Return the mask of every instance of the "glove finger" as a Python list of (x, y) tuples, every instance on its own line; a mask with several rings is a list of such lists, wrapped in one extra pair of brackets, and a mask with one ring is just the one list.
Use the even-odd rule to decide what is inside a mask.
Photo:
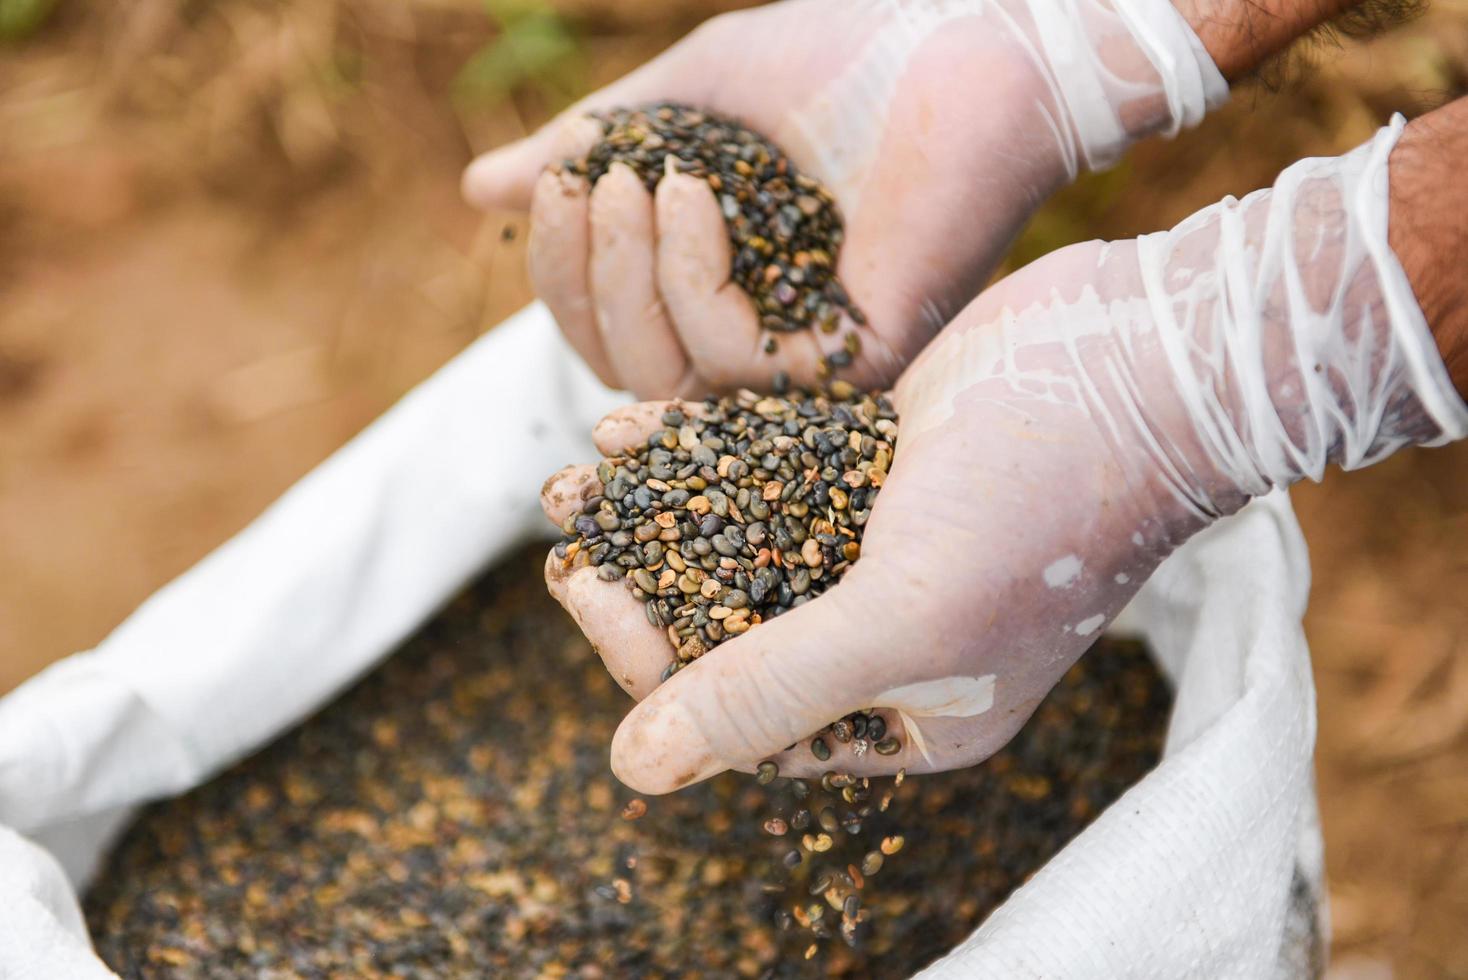
[(748, 296), (730, 280), (732, 252), (722, 211), (707, 181), (684, 174), (672, 174), (662, 177), (655, 194), (657, 233), (657, 284), (676, 331), (695, 370), (715, 388), (727, 389), (745, 380), (763, 341), (756, 311)]
[(616, 682), (633, 698), (644, 699), (658, 684), (673, 655), (665, 632), (649, 623), (642, 604), (634, 599), (622, 581), (607, 582), (600, 579), (595, 568), (588, 565), (570, 567), (552, 551), (548, 554), (545, 571), (548, 590), (578, 625)]
[(540, 499), (543, 512), (550, 522), (559, 528), (568, 516), (581, 513), (586, 501), (602, 493), (603, 486), (597, 474), (595, 465), (576, 464), (565, 467), (547, 479), (542, 488)]
[[(658, 289), (695, 371), (719, 390), (750, 383), (763, 387), (758, 380), (784, 369), (797, 384), (811, 386), (821, 379), (820, 365), (824, 355), (840, 348), (841, 334), (823, 334), (815, 328), (782, 333), (764, 330), (756, 305), (731, 277), (733, 253), (720, 203), (705, 180), (684, 174), (671, 174), (661, 179), (655, 195), (658, 241)], [(777, 346), (776, 355), (767, 354), (764, 346), (772, 338)]]
[(592, 190), (590, 201), (591, 243), (590, 282), (602, 344), (615, 371), (626, 387), (640, 397), (666, 397), (683, 391), (691, 368), (678, 336), (666, 314), (655, 280), (656, 241), (653, 197), (628, 165), (616, 162)]
[(629, 449), (643, 446), (652, 435), (668, 427), (663, 418), (666, 413), (675, 409), (691, 420), (702, 412), (702, 403), (675, 399), (670, 401), (654, 401), (640, 402), (620, 408), (603, 417), (592, 430), (592, 438), (596, 448), (606, 456), (621, 456)]
[[(612, 768), (619, 779), (639, 792), (658, 794), (672, 791), (737, 765), (747, 766), (779, 754), (837, 718), (868, 705), (882, 660), (871, 645), (883, 632), (858, 589), (848, 589), (845, 582), (817, 600), (797, 608), (711, 650), (670, 678), (624, 719), (612, 742)], [(793, 755), (786, 758), (793, 769), (797, 760)]]
[(535, 187), (528, 255), (528, 269), (534, 289), (554, 316), (567, 339), (604, 383), (615, 388), (620, 385), (604, 350), (594, 316), (589, 285), (589, 189), (585, 179), (567, 174), (548, 172), (541, 176)]

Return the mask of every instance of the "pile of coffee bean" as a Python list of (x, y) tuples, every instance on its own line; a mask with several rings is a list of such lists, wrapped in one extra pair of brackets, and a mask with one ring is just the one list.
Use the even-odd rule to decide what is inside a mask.
[(594, 114), (604, 127), (604, 136), (583, 159), (564, 161), (564, 170), (598, 181), (615, 162), (629, 165), (651, 192), (670, 168), (706, 180), (719, 200), (733, 249), (731, 277), (753, 301), (768, 336), (764, 350), (773, 354), (779, 347), (774, 334), (814, 327), (829, 335), (840, 328), (843, 311), (850, 324), (841, 348), (825, 357), (824, 371), (847, 366), (860, 351), (861, 341), (854, 327), (868, 322), (835, 274), (844, 235), (843, 219), (828, 188), (798, 171), (781, 150), (764, 137), (736, 121), (684, 105), (663, 103), (639, 108), (622, 108)]
[[(876, 845), (859, 845), (840, 823), (846, 802), (811, 780), (806, 793), (782, 776), (765, 786), (730, 773), (645, 804), (616, 782), (607, 769), (606, 748), (629, 703), (573, 623), (544, 592), (542, 547), (510, 558), (447, 607), (387, 662), (295, 731), (186, 796), (149, 806), (121, 837), (83, 901), (98, 955), (126, 978), (390, 977), (621, 978), (907, 978), (964, 940), (1008, 895), (1157, 762), (1170, 707), (1168, 688), (1141, 647), (1105, 637), (1070, 671), (1011, 744), (981, 766), (951, 773), (870, 781), (874, 811), (862, 830)], [(872, 915), (861, 923), (858, 946), (813, 942), (801, 919), (821, 925), (854, 892)], [(821, 855), (853, 879), (825, 881), (808, 858), (786, 872), (788, 853), (823, 833), (833, 842)], [(791, 880), (787, 892), (765, 890), (784, 874)], [(884, 860), (872, 878), (872, 850)]]

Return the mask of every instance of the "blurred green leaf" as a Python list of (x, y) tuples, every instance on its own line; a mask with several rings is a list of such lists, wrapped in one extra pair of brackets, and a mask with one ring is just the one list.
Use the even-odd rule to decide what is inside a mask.
[(477, 52), (459, 72), (455, 85), (461, 93), (480, 101), (493, 102), (506, 98), (519, 86), (529, 84), (557, 95), (569, 94), (579, 87), (579, 49), (574, 35), (562, 18), (541, 0), (484, 0), (489, 13), (501, 25), (501, 33)]
[(57, 0), (0, 0), (0, 41), (19, 41), (29, 37), (43, 25), (57, 5)]

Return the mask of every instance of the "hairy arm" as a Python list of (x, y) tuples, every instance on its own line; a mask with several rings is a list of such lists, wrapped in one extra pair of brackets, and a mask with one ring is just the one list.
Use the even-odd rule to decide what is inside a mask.
[(1250, 74), (1291, 46), (1298, 39), (1326, 25), (1337, 26), (1348, 34), (1370, 33), (1407, 16), (1417, 9), (1416, 0), (1177, 0), (1176, 6), (1193, 29), (1224, 76), (1232, 83)]
[(1458, 392), (1468, 398), (1468, 183), (1463, 176), (1464, 161), (1468, 159), (1468, 96), (1413, 121), (1407, 129), (1390, 158), (1391, 191), (1390, 244), (1402, 263)]

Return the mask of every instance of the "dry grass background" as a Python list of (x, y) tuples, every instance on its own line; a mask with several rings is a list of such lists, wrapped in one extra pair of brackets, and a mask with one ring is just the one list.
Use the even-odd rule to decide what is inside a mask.
[[(269, 0), (0, 0), (0, 265), (0, 692), (64, 653), (92, 646), (143, 598), (250, 520), (282, 490), (480, 332), (530, 299), (513, 216), (472, 214), (457, 201), (457, 172), (472, 152), (518, 135), (578, 91), (622, 73), (731, 0), (346, 0), (296, 5)], [(1468, 603), (1468, 447), (1403, 455), (1369, 472), (1331, 477), (1294, 495), (1315, 559), (1315, 588), (1308, 620), (1320, 697), (1319, 767), (1339, 978), (1468, 976)], [(1071, 240), (1134, 234), (1162, 227), (1220, 196), (1265, 186), (1293, 158), (1348, 150), (1398, 108), (1413, 114), (1468, 89), (1468, 1), (1455, 0), (1378, 39), (1316, 51), (1316, 66), (1276, 92), (1245, 87), (1229, 108), (1180, 141), (1142, 145), (1121, 169), (1087, 179), (1047, 207), (1016, 248), (1016, 263)]]

